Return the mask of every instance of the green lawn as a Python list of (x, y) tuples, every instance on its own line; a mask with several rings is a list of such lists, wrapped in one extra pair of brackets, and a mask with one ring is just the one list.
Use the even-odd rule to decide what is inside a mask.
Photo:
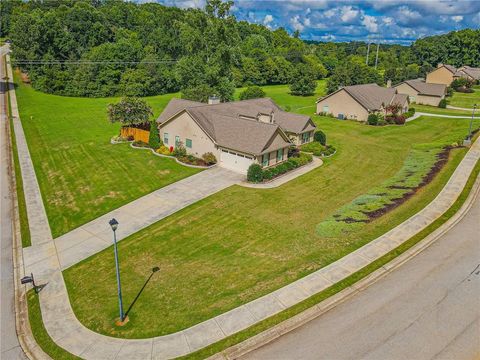
[[(172, 159), (160, 158), (144, 150), (131, 149), (128, 144), (110, 145), (110, 138), (119, 133), (119, 125), (107, 122), (106, 111), (107, 104), (117, 100), (111, 98), (105, 99), (71, 98), (40, 93), (21, 83), (16, 77), (17, 95), (22, 122), (54, 238), (97, 217), (159, 188), (198, 172), (199, 170), (181, 166)], [(146, 98), (154, 109), (156, 117), (174, 94)]]
[(416, 111), (428, 113), (433, 114), (454, 115), (460, 115), (471, 116), (472, 112), (470, 111), (454, 109), (442, 108), (426, 105), (415, 104), (411, 104), (410, 107), (412, 107), (416, 109)]
[(480, 88), (476, 87), (474, 87), (474, 92), (472, 93), (463, 93), (454, 91), (452, 96), (448, 101), (449, 105), (458, 107), (469, 108), (473, 108), (474, 103), (478, 105), (476, 106), (480, 106)]
[[(309, 112), (314, 113), (316, 109), (316, 100), (320, 97), (326, 94), (326, 80), (319, 80), (315, 94), (311, 96), (296, 96), (290, 95), (289, 85), (271, 85), (262, 87), (266, 94), (266, 96), (271, 98), (278, 104), (284, 108), (290, 109), (289, 111), (295, 112), (301, 110), (309, 110)], [(238, 99), (240, 92), (246, 88), (237, 88), (235, 92), (235, 99)]]
[[(463, 149), (452, 150), (449, 162), (430, 184), (418, 191), (415, 196), (391, 212), (361, 227), (354, 232), (335, 237), (323, 237), (316, 229), (319, 224), (351, 201), (397, 175), (415, 145), (434, 149), (454, 142), (466, 134), (469, 121), (437, 118), (423, 118), (404, 126), (370, 127), (350, 121), (342, 121), (314, 116), (318, 126), (326, 132), (329, 142), (338, 148), (336, 156), (326, 160), (323, 166), (276, 189), (258, 190), (234, 186), (201, 201), (120, 242), (120, 252), (124, 302), (128, 308), (148, 278), (152, 267), (159, 266), (161, 270), (153, 276), (129, 313), (130, 322), (121, 329), (112, 325), (117, 313), (116, 287), (112, 248), (107, 249), (64, 272), (73, 308), (80, 321), (93, 330), (114, 336), (141, 338), (170, 333), (188, 327), (266, 294), (332, 262), (371, 240), (403, 221), (431, 201), (446, 182), (467, 150)], [(302, 112), (309, 113), (312, 109), (304, 108)]]

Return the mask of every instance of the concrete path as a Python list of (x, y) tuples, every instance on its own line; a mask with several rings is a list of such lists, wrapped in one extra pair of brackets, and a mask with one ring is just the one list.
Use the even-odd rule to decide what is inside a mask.
[(476, 141), (437, 198), (420, 212), (387, 233), (347, 256), (303, 278), (265, 296), (184, 330), (168, 335), (148, 339), (134, 340), (113, 338), (97, 334), (86, 328), (79, 322), (72, 311), (62, 273), (59, 259), (56, 255), (56, 248), (53, 241), (47, 246), (55, 255), (35, 264), (34, 270), (39, 282), (46, 285), (40, 293), (40, 305), (45, 326), (49, 334), (57, 344), (76, 355), (88, 359), (161, 359), (178, 357), (198, 350), (252, 325), (302, 301), (350, 275), (402, 243), (434, 221), (452, 205), (462, 190), (476, 162), (480, 157), (480, 142)]
[[(480, 142), (475, 142), (437, 198), (419, 213), (379, 238), (336, 262), (274, 292), (218, 316), (176, 333), (148, 339), (132, 340), (113, 338), (94, 333), (82, 325), (75, 316), (71, 307), (62, 273), (65, 259), (75, 259), (75, 255), (66, 255), (72, 240), (54, 241), (51, 236), (34, 172), (19, 119), (14, 91), (11, 87), (12, 106), (22, 172), (28, 203), (27, 207), (29, 219), (32, 215), (31, 226), (33, 246), (23, 254), (29, 262), (27, 271), (33, 271), (39, 284), (45, 285), (40, 294), (40, 305), (45, 328), (54, 341), (69, 352), (86, 359), (162, 359), (176, 357), (190, 353), (216, 342), (296, 304), (341, 280), (397, 246), (428, 225), (451, 206), (462, 190), (474, 165), (480, 157)], [(107, 222), (112, 215), (118, 217), (121, 223), (119, 233), (120, 237), (126, 237), (129, 231), (141, 226), (135, 222), (135, 208), (119, 213), (112, 212), (103, 219), (86, 225), (83, 232), (79, 232), (79, 241), (85, 241), (85, 248), (89, 242), (90, 237), (86, 238), (87, 233), (92, 234), (94, 246), (107, 247), (109, 238), (106, 234), (110, 232)], [(173, 195), (164, 193), (165, 198), (152, 194), (152, 209), (158, 201), (174, 200), (167, 196), (180, 197), (185, 188), (173, 188), (177, 193)], [(122, 226), (126, 229), (124, 233), (120, 233)], [(153, 216), (158, 217), (162, 214), (158, 212)], [(79, 257), (83, 258), (89, 254), (84, 254)], [(175, 203), (179, 208), (183, 205)]]
[(6, 93), (6, 85), (3, 80), (6, 75), (3, 60), (3, 56), (6, 52), (7, 47), (1, 47), (0, 50), (0, 86), (0, 247), (0, 355), (0, 359), (7, 359), (11, 360), (22, 359), (26, 359), (18, 340), (16, 330), (16, 326), (14, 296), (14, 278), (13, 251), (12, 247), (13, 243), (13, 202), (11, 184), (10, 178), (11, 174), (11, 164), (9, 140), (9, 126)]
[[(170, 215), (206, 197), (241, 181), (244, 176), (240, 174), (218, 167), (204, 171), (169, 185), (131, 202), (55, 239), (54, 242), (61, 269), (65, 269), (112, 245), (112, 231), (108, 223), (113, 217), (120, 223), (117, 232), (117, 240), (121, 240)], [(24, 249), (24, 258), (26, 269), (35, 268), (36, 263), (49, 257), (51, 247), (42, 245)]]
[(313, 157), (313, 161), (308, 164), (283, 175), (267, 183), (257, 184), (250, 183), (244, 180), (239, 185), (250, 188), (263, 189), (275, 188), (280, 186), (304, 174), (309, 172), (314, 169), (320, 167), (323, 163), (322, 159), (317, 157)]
[[(436, 114), (421, 112), (416, 112), (413, 116), (405, 120), (408, 122), (415, 120), (421, 116), (426, 116), (437, 117), (446, 118), (465, 119), (471, 119), (471, 116), (467, 115), (452, 115), (440, 114)], [(480, 119), (480, 117), (474, 117), (475, 121)]]
[[(448, 105), (447, 104), (447, 109), (463, 110), (468, 111), (473, 111), (473, 108), (467, 108), (459, 107)], [(479, 104), (480, 106), (480, 102), (479, 100)]]
[(248, 354), (241, 359), (301, 359), (305, 360), (334, 359), (338, 360), (351, 359), (408, 359), (412, 360), (435, 359), (480, 359), (480, 222), (480, 197), (478, 196), (467, 214), (453, 227), (422, 252), (369, 287), (322, 315), (271, 343)]

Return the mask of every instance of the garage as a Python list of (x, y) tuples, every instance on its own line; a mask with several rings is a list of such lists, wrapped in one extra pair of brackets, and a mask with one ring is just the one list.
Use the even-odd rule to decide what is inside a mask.
[(249, 167), (254, 161), (254, 158), (251, 156), (245, 155), (231, 151), (228, 151), (222, 148), (220, 159), (220, 166), (241, 173), (246, 174)]

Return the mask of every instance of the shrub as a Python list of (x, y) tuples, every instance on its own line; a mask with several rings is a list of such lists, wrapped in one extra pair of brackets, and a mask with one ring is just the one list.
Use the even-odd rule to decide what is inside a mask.
[(175, 148), (172, 153), (173, 156), (177, 157), (181, 157), (186, 155), (186, 149), (182, 142), (179, 142)]
[(217, 160), (214, 154), (210, 152), (209, 152), (202, 154), (202, 158), (206, 163), (208, 165), (212, 165), (217, 163)]
[(157, 153), (165, 155), (170, 155), (170, 151), (169, 148), (163, 145), (161, 145), (156, 151)]
[(441, 99), (438, 105), (439, 108), (446, 108), (447, 104), (447, 103), (446, 99)]
[(323, 131), (319, 130), (317, 130), (314, 134), (314, 140), (318, 142), (323, 145), (326, 145), (326, 139), (327, 141), (326, 135)]
[(159, 130), (157, 125), (155, 121), (154, 120), (151, 124), (150, 128), (149, 139), (149, 144), (152, 149), (157, 149), (163, 144), (160, 139), (159, 134)]
[(149, 147), (149, 144), (146, 143), (142, 141), (138, 140), (132, 143), (133, 146), (138, 147)]
[(415, 113), (415, 108), (409, 108), (409, 110), (404, 114), (406, 118), (408, 118), (412, 117)]
[(255, 183), (258, 183), (263, 181), (263, 172), (262, 167), (258, 164), (253, 163), (249, 167), (247, 173), (247, 181)]
[(369, 125), (373, 125), (374, 126), (378, 125), (378, 115), (373, 113), (371, 114), (369, 114), (367, 121)]
[(279, 174), (280, 175), (286, 173), (288, 170), (287, 165), (284, 163), (281, 164), (275, 167)]
[(264, 170), (263, 173), (263, 179), (266, 180), (271, 180), (274, 176), (273, 172), (271, 168)]
[(395, 124), (400, 125), (406, 124), (405, 123), (405, 121), (406, 119), (404, 115), (398, 115), (394, 117), (394, 120)]
[(288, 150), (288, 156), (289, 158), (294, 157), (298, 157), (300, 152), (300, 150), (295, 146), (290, 146)]
[(257, 86), (250, 86), (240, 93), (239, 99), (242, 100), (252, 99), (265, 97), (266, 93), (259, 87)]

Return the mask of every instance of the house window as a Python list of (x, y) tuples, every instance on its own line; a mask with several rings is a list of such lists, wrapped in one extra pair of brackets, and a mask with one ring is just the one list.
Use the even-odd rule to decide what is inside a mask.
[(192, 148), (192, 140), (187, 138), (186, 141), (186, 147), (188, 148)]
[(279, 149), (278, 151), (277, 149), (277, 162), (279, 162), (283, 160), (283, 149)]
[(180, 136), (175, 136), (175, 146), (178, 146), (180, 142)]
[(327, 105), (323, 106), (323, 111), (324, 113), (328, 113), (329, 111), (329, 107), (330, 106)]
[(264, 167), (268, 166), (269, 162), (269, 154), (267, 153), (268, 154), (264, 154), (262, 158), (262, 166)]
[(169, 135), (168, 133), (164, 133), (164, 144), (168, 144), (169, 140)]
[(310, 137), (310, 135), (307, 131), (307, 133), (303, 133), (302, 136), (302, 144), (308, 142)]

